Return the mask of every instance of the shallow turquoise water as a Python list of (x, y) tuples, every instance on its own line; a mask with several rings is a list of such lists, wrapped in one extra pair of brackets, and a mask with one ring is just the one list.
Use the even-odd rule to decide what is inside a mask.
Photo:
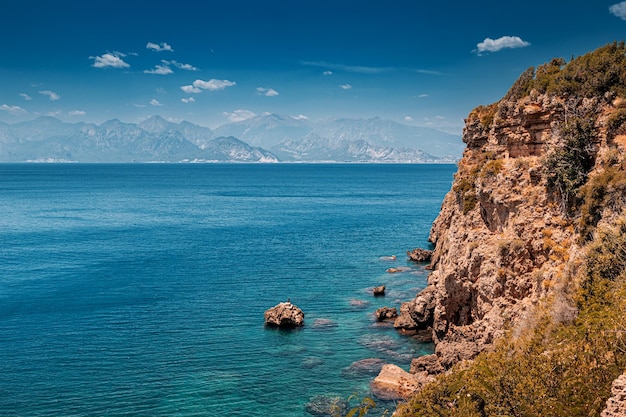
[[(392, 327), (376, 325), (372, 312), (382, 305), (398, 307), (427, 284), (423, 266), (406, 262), (405, 250), (427, 246), (428, 231), (450, 186), (455, 166), (445, 165), (0, 165), (0, 407), (0, 416), (218, 416), (308, 416), (304, 405), (317, 395), (349, 397), (354, 391), (366, 396), (372, 375), (346, 372), (353, 361), (376, 357), (408, 368), (411, 358), (431, 351), (432, 347), (398, 335)], [(263, 311), (288, 298), (306, 312), (306, 327), (293, 331), (270, 330), (263, 325)], [(387, 285), (386, 297), (371, 297), (372, 286)], [(391, 266), (410, 266), (412, 270), (397, 275), (385, 272)], [(332, 321), (332, 326), (316, 326), (319, 319)], [(380, 257), (397, 254), (395, 263)]]

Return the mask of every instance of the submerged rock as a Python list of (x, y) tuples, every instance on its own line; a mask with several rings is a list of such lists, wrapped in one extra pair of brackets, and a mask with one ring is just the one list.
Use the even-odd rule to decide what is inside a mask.
[(305, 369), (311, 369), (321, 365), (325, 362), (320, 358), (316, 356), (311, 356), (303, 359), (302, 364), (301, 366)]
[(354, 362), (348, 367), (342, 371), (342, 375), (346, 377), (358, 377), (368, 375), (377, 375), (381, 370), (385, 363), (382, 359), (376, 358), (367, 358)]
[(347, 412), (348, 408), (347, 402), (339, 397), (319, 395), (314, 397), (306, 404), (305, 408), (308, 413), (314, 416), (325, 417), (331, 417), (337, 415), (343, 415)]
[(266, 311), (264, 315), (266, 325), (275, 327), (288, 328), (300, 327), (304, 325), (304, 312), (296, 306), (292, 304), (289, 302), (283, 302)]
[(412, 269), (409, 267), (390, 267), (392, 268), (388, 268), (387, 271), (389, 273), (398, 273), (410, 271)]
[(357, 299), (354, 299), (350, 300), (350, 305), (353, 307), (361, 309), (367, 308), (370, 304), (370, 302), (362, 300)]
[(313, 327), (317, 329), (329, 329), (337, 327), (337, 323), (329, 319), (319, 318), (313, 322)]

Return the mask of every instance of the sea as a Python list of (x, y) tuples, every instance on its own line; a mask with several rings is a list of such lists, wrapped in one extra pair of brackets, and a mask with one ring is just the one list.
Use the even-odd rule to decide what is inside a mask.
[[(369, 387), (377, 371), (356, 366), (365, 358), (409, 368), (412, 358), (431, 353), (434, 346), (400, 334), (388, 323), (377, 324), (374, 313), (379, 306), (398, 307), (415, 296), (428, 283), (425, 265), (408, 261), (405, 251), (418, 247), (427, 248), (430, 227), (452, 182), (455, 165), (349, 164), (0, 164), (0, 416), (247, 416), (307, 417), (320, 414), (326, 403), (372, 397)], [(305, 312), (305, 326), (289, 331), (264, 326), (264, 311), (287, 299)], [(380, 415), (395, 405), (374, 398), (378, 406), (367, 415)], [(386, 285), (386, 296), (373, 297), (372, 287)]]

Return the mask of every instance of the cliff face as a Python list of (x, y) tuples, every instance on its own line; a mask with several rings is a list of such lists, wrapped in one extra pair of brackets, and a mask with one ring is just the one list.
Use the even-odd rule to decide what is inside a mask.
[[(506, 330), (531, 325), (533, 307), (543, 298), (552, 297), (553, 315), (559, 320), (567, 320), (576, 314), (571, 295), (573, 283), (569, 281), (581, 255), (581, 228), (578, 217), (568, 210), (571, 201), (550, 182), (554, 174), (546, 166), (546, 159), (564, 144), (565, 122), (581, 116), (593, 123), (594, 135), (586, 145), (591, 165), (585, 174), (590, 179), (605, 172), (612, 162), (624, 159), (626, 141), (615, 114), (621, 114), (623, 103), (613, 95), (589, 99), (539, 94), (534, 91), (522, 99), (505, 99), (491, 106), (477, 108), (467, 117), (462, 140), (467, 144), (450, 192), (444, 198), (440, 213), (431, 230), (430, 239), (435, 245), (428, 285), (414, 300), (403, 304), (395, 326), (405, 332), (432, 332), (438, 362), (446, 369), (459, 361), (472, 358), (492, 344)], [(593, 222), (608, 221), (619, 213), (625, 202), (623, 193), (617, 191), (610, 206), (593, 212)]]

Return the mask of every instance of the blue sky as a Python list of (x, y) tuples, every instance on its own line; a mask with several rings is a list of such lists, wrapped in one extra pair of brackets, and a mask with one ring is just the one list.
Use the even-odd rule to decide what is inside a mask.
[(428, 126), (460, 134), (464, 118), (474, 106), (499, 100), (522, 71), (556, 57), (570, 59), (608, 43), (626, 39), (626, 2), (591, 0), (505, 2), (501, 1), (470, 2), (466, 1), (426, 2), (415, 0), (310, 0), (168, 1), (42, 1), (24, 0), (5, 2), (0, 20), (0, 121), (14, 123), (49, 114), (69, 122), (101, 122), (114, 118), (135, 123), (157, 113), (173, 121), (185, 120), (211, 127), (265, 113), (276, 113), (315, 120), (341, 117), (366, 118), (377, 116), (413, 125)]

